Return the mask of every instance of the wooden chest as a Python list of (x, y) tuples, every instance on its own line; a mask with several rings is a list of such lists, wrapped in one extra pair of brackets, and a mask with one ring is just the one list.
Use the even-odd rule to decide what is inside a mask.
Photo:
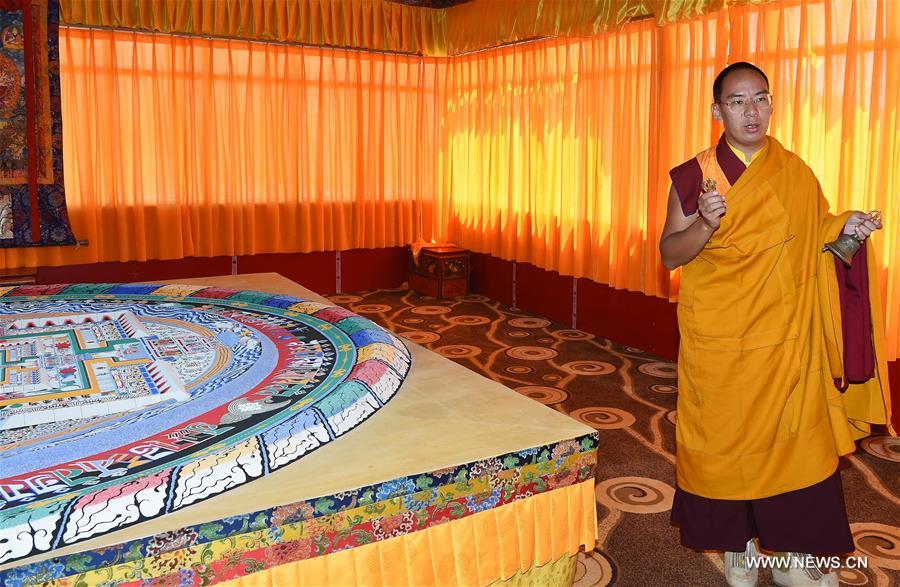
[(418, 263), (415, 263), (410, 254), (409, 285), (411, 289), (421, 294), (438, 298), (449, 298), (467, 295), (470, 258), (470, 252), (466, 249), (460, 247), (434, 246), (420, 249)]

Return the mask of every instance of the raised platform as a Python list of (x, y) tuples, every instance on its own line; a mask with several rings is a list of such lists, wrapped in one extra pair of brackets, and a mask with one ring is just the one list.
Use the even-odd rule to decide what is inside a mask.
[[(82, 578), (89, 584), (105, 581), (128, 584), (152, 578), (211, 584), (252, 573), (282, 573), (303, 568), (306, 576), (344, 572), (358, 564), (402, 552), (402, 564), (381, 571), (402, 582), (438, 582), (475, 580), (482, 585), (575, 552), (582, 546), (592, 547), (596, 531), (593, 491), (597, 436), (592, 429), (409, 342), (413, 368), (397, 395), (375, 415), (341, 438), (264, 477), (158, 518), (1, 567), (4, 581), (13, 582), (40, 577), (64, 586)], [(276, 273), (186, 280), (181, 283), (270, 292), (320, 301), (324, 300)]]

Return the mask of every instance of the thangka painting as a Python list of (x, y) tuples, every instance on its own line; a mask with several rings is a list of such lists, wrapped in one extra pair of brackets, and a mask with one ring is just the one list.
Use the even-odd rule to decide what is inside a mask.
[(0, 536), (0, 564), (47, 552), (185, 508), (272, 473), (345, 434), (379, 411), (397, 392), (411, 367), (411, 353), (398, 337), (348, 310), (328, 304), (266, 293), (186, 285), (84, 284), (80, 285), (0, 287)]
[(66, 209), (63, 179), (58, 40), (58, 0), (0, 0), (0, 247), (75, 244)]

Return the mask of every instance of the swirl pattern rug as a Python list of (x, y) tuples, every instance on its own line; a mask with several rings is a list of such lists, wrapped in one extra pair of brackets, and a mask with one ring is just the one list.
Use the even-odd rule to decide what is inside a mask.
[[(711, 585), (724, 584), (722, 554), (694, 552), (680, 546), (678, 531), (669, 521), (675, 485), (674, 476), (677, 368), (674, 363), (633, 348), (506, 306), (478, 294), (451, 300), (435, 300), (401, 289), (330, 296), (331, 300), (477, 372), (593, 427), (600, 433), (596, 486), (599, 538), (595, 550), (579, 555), (576, 586)], [(841, 471), (851, 529), (859, 556), (867, 559), (868, 569), (842, 568), (839, 573), (843, 585), (900, 585), (900, 495), (897, 482), (900, 463), (900, 439), (881, 435), (861, 440), (857, 452), (841, 459)], [(759, 585), (772, 585), (771, 572), (761, 571)]]
[(275, 471), (351, 430), (382, 407), (398, 391), (411, 366), (410, 352), (399, 338), (365, 318), (340, 307), (273, 294), (191, 286), (124, 284), (0, 287), (0, 493), (0, 564), (75, 543), (184, 508)]

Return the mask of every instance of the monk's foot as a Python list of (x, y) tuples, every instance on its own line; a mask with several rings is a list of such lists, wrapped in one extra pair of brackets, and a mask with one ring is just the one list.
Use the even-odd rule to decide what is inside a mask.
[(756, 587), (758, 580), (759, 571), (757, 565), (759, 556), (754, 539), (748, 541), (744, 552), (725, 552), (725, 577), (727, 584), (731, 587)]

